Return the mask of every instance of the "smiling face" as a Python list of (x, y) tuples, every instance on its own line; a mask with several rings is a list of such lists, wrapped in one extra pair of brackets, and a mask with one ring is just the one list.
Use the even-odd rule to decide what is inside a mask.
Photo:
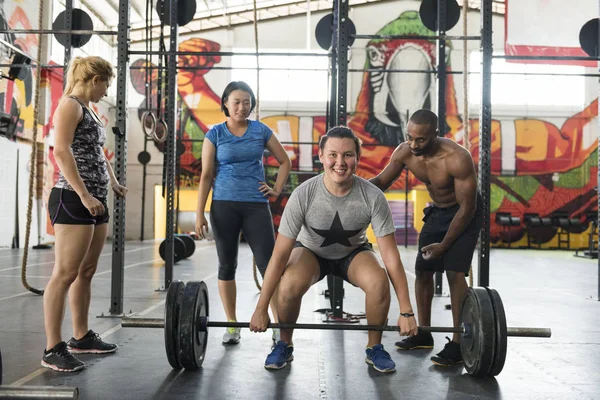
[(349, 138), (341, 138), (331, 137), (326, 142), (322, 150), (318, 151), (320, 160), (323, 165), (325, 174), (325, 179), (334, 185), (343, 186), (353, 181), (352, 177), (357, 168), (358, 162), (358, 156), (354, 140)]
[(418, 157), (427, 154), (434, 146), (437, 135), (437, 130), (429, 125), (425, 124), (416, 124), (410, 120), (407, 126), (407, 134), (406, 141), (410, 146), (412, 154)]
[(249, 115), (252, 107), (252, 102), (250, 93), (242, 90), (233, 90), (229, 95), (226, 100), (224, 105), (227, 109), (229, 113), (229, 117), (236, 122), (244, 122)]

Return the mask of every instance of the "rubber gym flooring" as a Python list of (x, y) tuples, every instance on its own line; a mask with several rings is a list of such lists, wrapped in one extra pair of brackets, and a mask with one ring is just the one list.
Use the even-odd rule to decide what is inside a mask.
[[(119, 318), (109, 317), (111, 277), (111, 245), (107, 242), (93, 284), (93, 293), (89, 325), (105, 339), (121, 346), (115, 354), (101, 356), (81, 355), (88, 368), (73, 374), (60, 373), (41, 368), (40, 361), (45, 343), (42, 297), (28, 292), (21, 284), (21, 250), (0, 250), (0, 348), (3, 354), (3, 385), (77, 387), (83, 399), (375, 399), (600, 399), (600, 302), (596, 301), (598, 274), (597, 261), (573, 257), (573, 251), (553, 251), (492, 249), (490, 283), (502, 296), (509, 326), (550, 327), (553, 334), (551, 339), (509, 338), (506, 365), (497, 378), (472, 378), (461, 366), (442, 368), (434, 366), (428, 358), (443, 348), (447, 334), (435, 334), (434, 350), (397, 351), (393, 345), (399, 336), (389, 332), (384, 334), (383, 343), (397, 364), (397, 372), (385, 375), (376, 372), (364, 362), (365, 332), (319, 331), (296, 331), (295, 336), (295, 360), (283, 370), (273, 372), (263, 369), (264, 360), (270, 349), (272, 333), (255, 334), (243, 329), (240, 345), (221, 345), (222, 328), (210, 329), (206, 358), (201, 369), (195, 372), (172, 370), (166, 359), (162, 329), (121, 328)], [(126, 242), (124, 311), (149, 317), (162, 317), (164, 310), (164, 265), (158, 254), (159, 242)], [(174, 265), (174, 278), (185, 281), (204, 280), (210, 291), (210, 320), (225, 319), (217, 291), (217, 259), (214, 243), (200, 241), (193, 256)], [(238, 319), (250, 320), (259, 293), (252, 276), (252, 258), (248, 246), (241, 243), (238, 272)], [(54, 255), (52, 250), (32, 250), (29, 254), (28, 281), (34, 287), (43, 288), (51, 273)], [(329, 307), (329, 300), (322, 295), (327, 283), (324, 279), (305, 295), (299, 322), (319, 323), (324, 316), (315, 310)], [(451, 325), (451, 312), (444, 307), (449, 304), (448, 287), (444, 281), (444, 295), (433, 300), (432, 325)], [(351, 313), (364, 312), (364, 296), (360, 290), (345, 284), (344, 311)], [(414, 308), (414, 272), (415, 248), (399, 248), (406, 268)], [(72, 335), (68, 308), (62, 332), (65, 340)], [(393, 296), (389, 321), (395, 321), (398, 310), (397, 300)]]

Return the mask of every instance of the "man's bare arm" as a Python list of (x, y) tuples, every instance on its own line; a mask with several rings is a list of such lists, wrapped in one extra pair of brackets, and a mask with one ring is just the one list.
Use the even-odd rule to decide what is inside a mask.
[(383, 191), (386, 191), (398, 178), (401, 174), (405, 166), (403, 161), (403, 157), (406, 152), (406, 148), (402, 148), (407, 145), (402, 142), (394, 151), (389, 162), (383, 170), (376, 176), (368, 180)]
[(448, 173), (454, 178), (454, 187), (456, 199), (460, 208), (454, 217), (444, 238), (441, 244), (447, 250), (457, 238), (463, 233), (475, 214), (477, 207), (477, 180), (473, 160), (469, 152), (465, 150), (461, 150), (451, 157), (447, 162)]

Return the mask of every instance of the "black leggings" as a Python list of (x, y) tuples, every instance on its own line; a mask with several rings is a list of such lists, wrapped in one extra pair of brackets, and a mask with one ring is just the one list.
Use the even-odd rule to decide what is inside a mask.
[(226, 281), (234, 280), (237, 267), (238, 253), (238, 248), (241, 230), (254, 255), (258, 269), (263, 277), (272, 254), (275, 242), (274, 229), (271, 212), (268, 203), (250, 202), (242, 202), (213, 200), (211, 204), (210, 219), (216, 245), (219, 262), (218, 279)]

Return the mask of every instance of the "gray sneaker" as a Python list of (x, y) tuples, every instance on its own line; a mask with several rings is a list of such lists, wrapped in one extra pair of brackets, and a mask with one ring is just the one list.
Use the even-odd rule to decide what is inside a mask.
[(85, 364), (73, 356), (68, 350), (65, 342), (60, 342), (49, 351), (45, 351), (41, 363), (43, 367), (62, 372), (75, 372), (84, 369)]
[(241, 329), (239, 328), (227, 328), (223, 336), (222, 343), (225, 344), (238, 344), (240, 340), (241, 334), (240, 336)]

